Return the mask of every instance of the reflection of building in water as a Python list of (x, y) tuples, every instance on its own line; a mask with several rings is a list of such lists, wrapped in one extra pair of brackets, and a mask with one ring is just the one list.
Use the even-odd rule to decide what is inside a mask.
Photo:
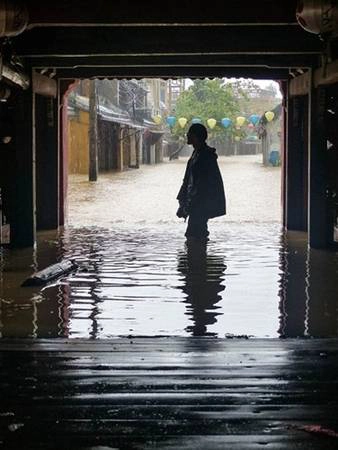
[[(69, 315), (68, 300), (69, 302), (70, 289), (68, 285), (57, 281), (50, 283), (42, 289), (41, 286), (21, 287), (21, 283), (35, 271), (41, 270), (62, 259), (66, 250), (63, 245), (58, 239), (58, 234), (54, 230), (50, 231), (39, 232), (38, 239), (38, 244), (36, 248), (28, 248), (20, 250), (12, 250), (6, 253), (6, 257), (0, 265), (0, 312), (0, 337), (20, 337), (25, 338), (29, 337), (40, 338), (68, 337)], [(5, 270), (5, 282), (1, 282), (1, 276), (4, 276)]]
[(338, 253), (312, 249), (308, 249), (306, 233), (297, 232), (288, 232), (281, 247), (280, 256), (281, 263), (280, 268), (282, 273), (280, 295), (280, 312), (281, 310), (279, 334), (283, 337), (296, 337), (300, 336), (327, 337), (338, 335), (338, 279), (337, 275), (338, 267)]
[(282, 237), (283, 241), (280, 248), (280, 270), (281, 268), (280, 309), (281, 313), (280, 318), (280, 327), (279, 332), (282, 337), (291, 337), (304, 336), (305, 332), (305, 320), (307, 304), (307, 293), (305, 276), (306, 274), (306, 248), (304, 241), (303, 233), (297, 232), (289, 232), (286, 237)]
[(222, 285), (224, 271), (226, 269), (223, 256), (207, 254), (206, 246), (202, 244), (191, 244), (187, 246), (187, 251), (183, 252), (178, 255), (178, 269), (184, 276), (183, 280), (184, 284), (180, 288), (187, 296), (185, 301), (187, 305), (187, 314), (192, 322), (185, 330), (195, 336), (211, 336), (215, 334), (207, 331), (207, 326), (216, 323), (216, 316), (221, 314), (215, 311), (220, 307), (216, 306), (221, 298), (220, 292), (224, 290), (226, 286)]

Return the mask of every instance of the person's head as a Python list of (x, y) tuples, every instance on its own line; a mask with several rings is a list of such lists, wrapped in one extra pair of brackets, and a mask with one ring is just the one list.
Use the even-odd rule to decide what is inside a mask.
[(189, 129), (187, 135), (187, 142), (189, 145), (193, 145), (194, 147), (198, 146), (202, 144), (206, 141), (208, 134), (207, 135), (207, 130), (205, 126), (199, 123), (195, 123), (197, 124), (192, 124)]

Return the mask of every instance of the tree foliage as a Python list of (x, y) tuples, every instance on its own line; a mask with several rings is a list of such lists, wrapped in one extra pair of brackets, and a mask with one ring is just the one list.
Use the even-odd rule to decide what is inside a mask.
[[(200, 118), (202, 122), (206, 126), (208, 118), (213, 118), (217, 120), (217, 124), (212, 131), (214, 137), (221, 134), (225, 135), (225, 130), (221, 123), (222, 118), (227, 117), (233, 120), (240, 111), (239, 99), (235, 96), (233, 86), (229, 83), (225, 83), (220, 79), (213, 79), (211, 80), (206, 79), (202, 80), (196, 80), (192, 86), (181, 94), (177, 100), (175, 112), (176, 118), (185, 117), (190, 124), (193, 118)], [(173, 131), (177, 135), (181, 135), (186, 132), (180, 128), (177, 122)]]
[(281, 102), (281, 99), (277, 97), (277, 92), (276, 83), (271, 83), (264, 88), (261, 87), (251, 79), (238, 79), (235, 81), (231, 82), (235, 94), (239, 101), (240, 110), (242, 115), (247, 116), (251, 114), (255, 114), (262, 115), (264, 112), (274, 108)]
[[(218, 123), (211, 131), (208, 127), (209, 142), (216, 145), (230, 145), (231, 142), (241, 140), (247, 138), (257, 138), (255, 129), (246, 122), (242, 127), (236, 126), (236, 118), (240, 115), (247, 118), (252, 114), (262, 115), (264, 112), (274, 108), (280, 101), (277, 95), (275, 84), (271, 83), (263, 89), (251, 79), (239, 79), (235, 80), (219, 79), (205, 80), (197, 80), (185, 91), (183, 91), (177, 100), (176, 109), (170, 113), (176, 116), (177, 121), (170, 135), (172, 139), (177, 140), (184, 136), (193, 118), (199, 118), (204, 125), (207, 126), (207, 119), (214, 118)], [(226, 129), (222, 125), (221, 120), (226, 117), (232, 119), (232, 126)], [(182, 129), (179, 125), (178, 120), (181, 117), (185, 117), (188, 121), (186, 126)]]

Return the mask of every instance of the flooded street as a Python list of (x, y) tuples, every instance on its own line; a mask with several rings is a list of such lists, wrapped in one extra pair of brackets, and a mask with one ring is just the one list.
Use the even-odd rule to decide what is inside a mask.
[[(85, 175), (74, 175), (70, 176), (69, 225), (74, 227), (95, 225), (105, 227), (117, 225), (133, 229), (137, 226), (170, 223), (177, 227), (176, 231), (180, 234), (180, 229), (184, 230), (185, 226), (179, 222), (175, 215), (178, 206), (176, 197), (183, 179), (187, 158), (180, 159), (154, 166), (142, 165), (140, 170), (132, 170), (111, 174), (100, 174), (98, 183), (89, 183)], [(220, 157), (218, 161), (222, 173), (227, 199), (227, 216), (212, 220), (209, 224), (236, 222), (280, 222), (281, 218), (280, 191), (281, 179), (280, 168), (274, 167), (262, 167), (262, 155), (248, 155), (242, 156)]]
[[(85, 176), (71, 176), (69, 189), (68, 224), (64, 231), (40, 233), (37, 251), (3, 252), (0, 284), (1, 302), (0, 330), (3, 337), (34, 337), (107, 338), (115, 336), (223, 336), (263, 337), (338, 336), (337, 291), (338, 253), (308, 250), (304, 233), (283, 233), (280, 223), (280, 169), (261, 165), (261, 155), (219, 158), (229, 207), (227, 216), (210, 221), (210, 241), (207, 246), (186, 246), (184, 235), (186, 225), (175, 216), (177, 206), (176, 195), (183, 177), (186, 158), (120, 173), (101, 174), (97, 183), (89, 183)], [(30, 274), (64, 258), (75, 260), (79, 269), (42, 288), (19, 288), (20, 283)]]

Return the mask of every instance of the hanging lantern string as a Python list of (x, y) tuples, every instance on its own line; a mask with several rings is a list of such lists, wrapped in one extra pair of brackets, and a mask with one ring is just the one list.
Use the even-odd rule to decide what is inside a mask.
[[(237, 116), (233, 123), (233, 120), (227, 117), (223, 118), (219, 121), (212, 117), (206, 120), (207, 126), (211, 129), (215, 128), (217, 124), (222, 125), (226, 129), (235, 123), (236, 127), (242, 127), (246, 123), (248, 123), (248, 126), (252, 125), (255, 126), (260, 122), (261, 116), (257, 114), (252, 114), (246, 118), (245, 116)], [(186, 117), (179, 117), (177, 120), (176, 116), (171, 115), (166, 117), (166, 121), (167, 125), (172, 128), (177, 122), (181, 128), (185, 127), (189, 121)], [(269, 123), (274, 119), (275, 115), (273, 111), (268, 111), (263, 114), (265, 118)], [(157, 116), (152, 117), (153, 121), (157, 124), (161, 124), (163, 120), (160, 115), (155, 115)], [(191, 120), (191, 124), (202, 123), (202, 119), (198, 117), (193, 117)]]

